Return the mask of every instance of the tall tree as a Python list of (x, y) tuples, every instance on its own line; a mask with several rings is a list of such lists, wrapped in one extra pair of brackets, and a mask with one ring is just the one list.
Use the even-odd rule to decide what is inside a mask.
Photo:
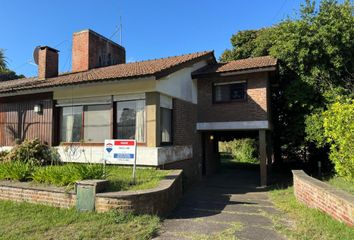
[(314, 1), (307, 0), (301, 8), (299, 15), (293, 19), (289, 18), (271, 27), (258, 30), (244, 31), (239, 32), (232, 36), (231, 41), (233, 49), (223, 52), (220, 61), (227, 61), (241, 58), (268, 55), (272, 55), (280, 60), (280, 86), (274, 99), (278, 116), (275, 122), (277, 131), (276, 132), (284, 155), (288, 157), (295, 157), (304, 158), (310, 145), (305, 140), (306, 117), (319, 109), (323, 109), (332, 101), (336, 95), (343, 95), (352, 96), (353, 92), (354, 66), (354, 28), (353, 5), (349, 0), (339, 3), (334, 0), (322, 0), (317, 8)]

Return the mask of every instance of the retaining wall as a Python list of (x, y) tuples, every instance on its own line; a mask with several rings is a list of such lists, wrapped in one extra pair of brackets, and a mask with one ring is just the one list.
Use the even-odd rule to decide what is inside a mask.
[(337, 189), (330, 185), (309, 176), (301, 170), (293, 170), (294, 188), (294, 193), (298, 201), (300, 201), (308, 206), (312, 208), (316, 208), (326, 213), (336, 219), (347, 224), (347, 225), (352, 226), (354, 225), (354, 196), (344, 191)]
[[(139, 214), (156, 214), (160, 216), (167, 216), (175, 207), (182, 194), (182, 170), (174, 170), (162, 180), (156, 188), (138, 191), (127, 191), (115, 192), (97, 193), (95, 200), (95, 210), (98, 212), (105, 212), (116, 209), (116, 210), (124, 212), (133, 212)], [(63, 188), (49, 187), (34, 185), (30, 183), (26, 183), (5, 181), (0, 181), (0, 200), (10, 200), (20, 202), (26, 202), (42, 204), (62, 208), (70, 208), (76, 206), (76, 193), (72, 191), (68, 192)]]

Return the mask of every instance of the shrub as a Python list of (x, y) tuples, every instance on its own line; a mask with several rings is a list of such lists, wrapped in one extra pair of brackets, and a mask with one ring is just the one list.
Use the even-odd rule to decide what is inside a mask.
[(29, 163), (26, 163), (18, 161), (13, 161), (11, 162), (5, 162), (0, 164), (0, 179), (3, 180), (12, 180), (25, 181), (29, 180), (34, 169), (33, 165)]
[(76, 181), (88, 179), (100, 179), (104, 178), (104, 169), (102, 165), (94, 164), (67, 164), (60, 166), (47, 166), (38, 168), (33, 172), (32, 177), (33, 181), (38, 183), (42, 183), (51, 184), (58, 186), (62, 186), (73, 185)]
[(220, 145), (219, 150), (222, 152), (226, 152), (232, 155), (232, 156), (235, 160), (239, 162), (252, 163), (258, 163), (259, 161), (258, 157), (257, 156), (257, 147), (256, 140), (248, 138), (244, 138), (246, 139), (235, 139), (232, 141), (226, 142), (222, 142)]
[(32, 164), (33, 165), (46, 165), (53, 164), (59, 160), (58, 154), (55, 149), (50, 148), (48, 145), (41, 143), (39, 139), (35, 139), (31, 140), (25, 140), (20, 144), (15, 146), (5, 157), (5, 161), (19, 161)]
[(6, 157), (9, 152), (7, 151), (0, 151), (0, 162), (3, 162), (4, 161)]
[(345, 178), (350, 181), (354, 181), (354, 116), (354, 100), (349, 100), (343, 104), (338, 102), (333, 104), (323, 113), (324, 119), (323, 123), (324, 131), (324, 135), (326, 138), (327, 143), (329, 143), (330, 147), (330, 160), (334, 163), (337, 174)]

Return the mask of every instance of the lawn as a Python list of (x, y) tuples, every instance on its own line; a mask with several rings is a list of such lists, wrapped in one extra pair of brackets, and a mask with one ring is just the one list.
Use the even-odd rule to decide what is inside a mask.
[(354, 235), (354, 229), (347, 226), (333, 219), (329, 216), (315, 209), (311, 209), (300, 203), (296, 199), (293, 193), (293, 187), (288, 187), (290, 188), (270, 191), (269, 196), (277, 208), (286, 213), (288, 217), (287, 224), (284, 224), (284, 219), (274, 219), (275, 227), (286, 235), (291, 239), (300, 239), (305, 240), (309, 239), (314, 240), (352, 240)]
[(354, 194), (354, 185), (353, 181), (352, 183), (348, 181), (341, 177), (335, 176), (326, 181), (326, 182), (335, 187), (350, 193), (353, 194)]
[(42, 239), (40, 240), (50, 239), (117, 239), (121, 240), (136, 239), (142, 240), (147, 239), (151, 239), (158, 229), (160, 225), (160, 221), (158, 217), (154, 216), (146, 215), (137, 216), (117, 213), (115, 212), (102, 213), (86, 212), (78, 212), (73, 209), (61, 209), (45, 206), (26, 203), (17, 203), (6, 201), (0, 201), (0, 239), (8, 240), (27, 239)]
[(107, 166), (108, 177), (107, 178), (110, 182), (109, 189), (107, 190), (112, 191), (137, 190), (142, 190), (156, 187), (160, 181), (168, 174), (170, 173), (170, 171), (164, 170), (158, 170), (150, 168), (137, 168), (136, 175), (136, 181), (134, 185), (131, 184), (132, 178), (132, 167)]

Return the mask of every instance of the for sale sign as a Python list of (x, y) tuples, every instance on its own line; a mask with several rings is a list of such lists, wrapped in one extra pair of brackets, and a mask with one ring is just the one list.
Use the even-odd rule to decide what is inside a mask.
[(134, 140), (125, 140), (119, 139), (117, 140), (105, 140), (104, 150), (105, 152), (106, 160), (107, 160), (112, 163), (130, 164), (134, 164), (136, 159), (136, 141)]

